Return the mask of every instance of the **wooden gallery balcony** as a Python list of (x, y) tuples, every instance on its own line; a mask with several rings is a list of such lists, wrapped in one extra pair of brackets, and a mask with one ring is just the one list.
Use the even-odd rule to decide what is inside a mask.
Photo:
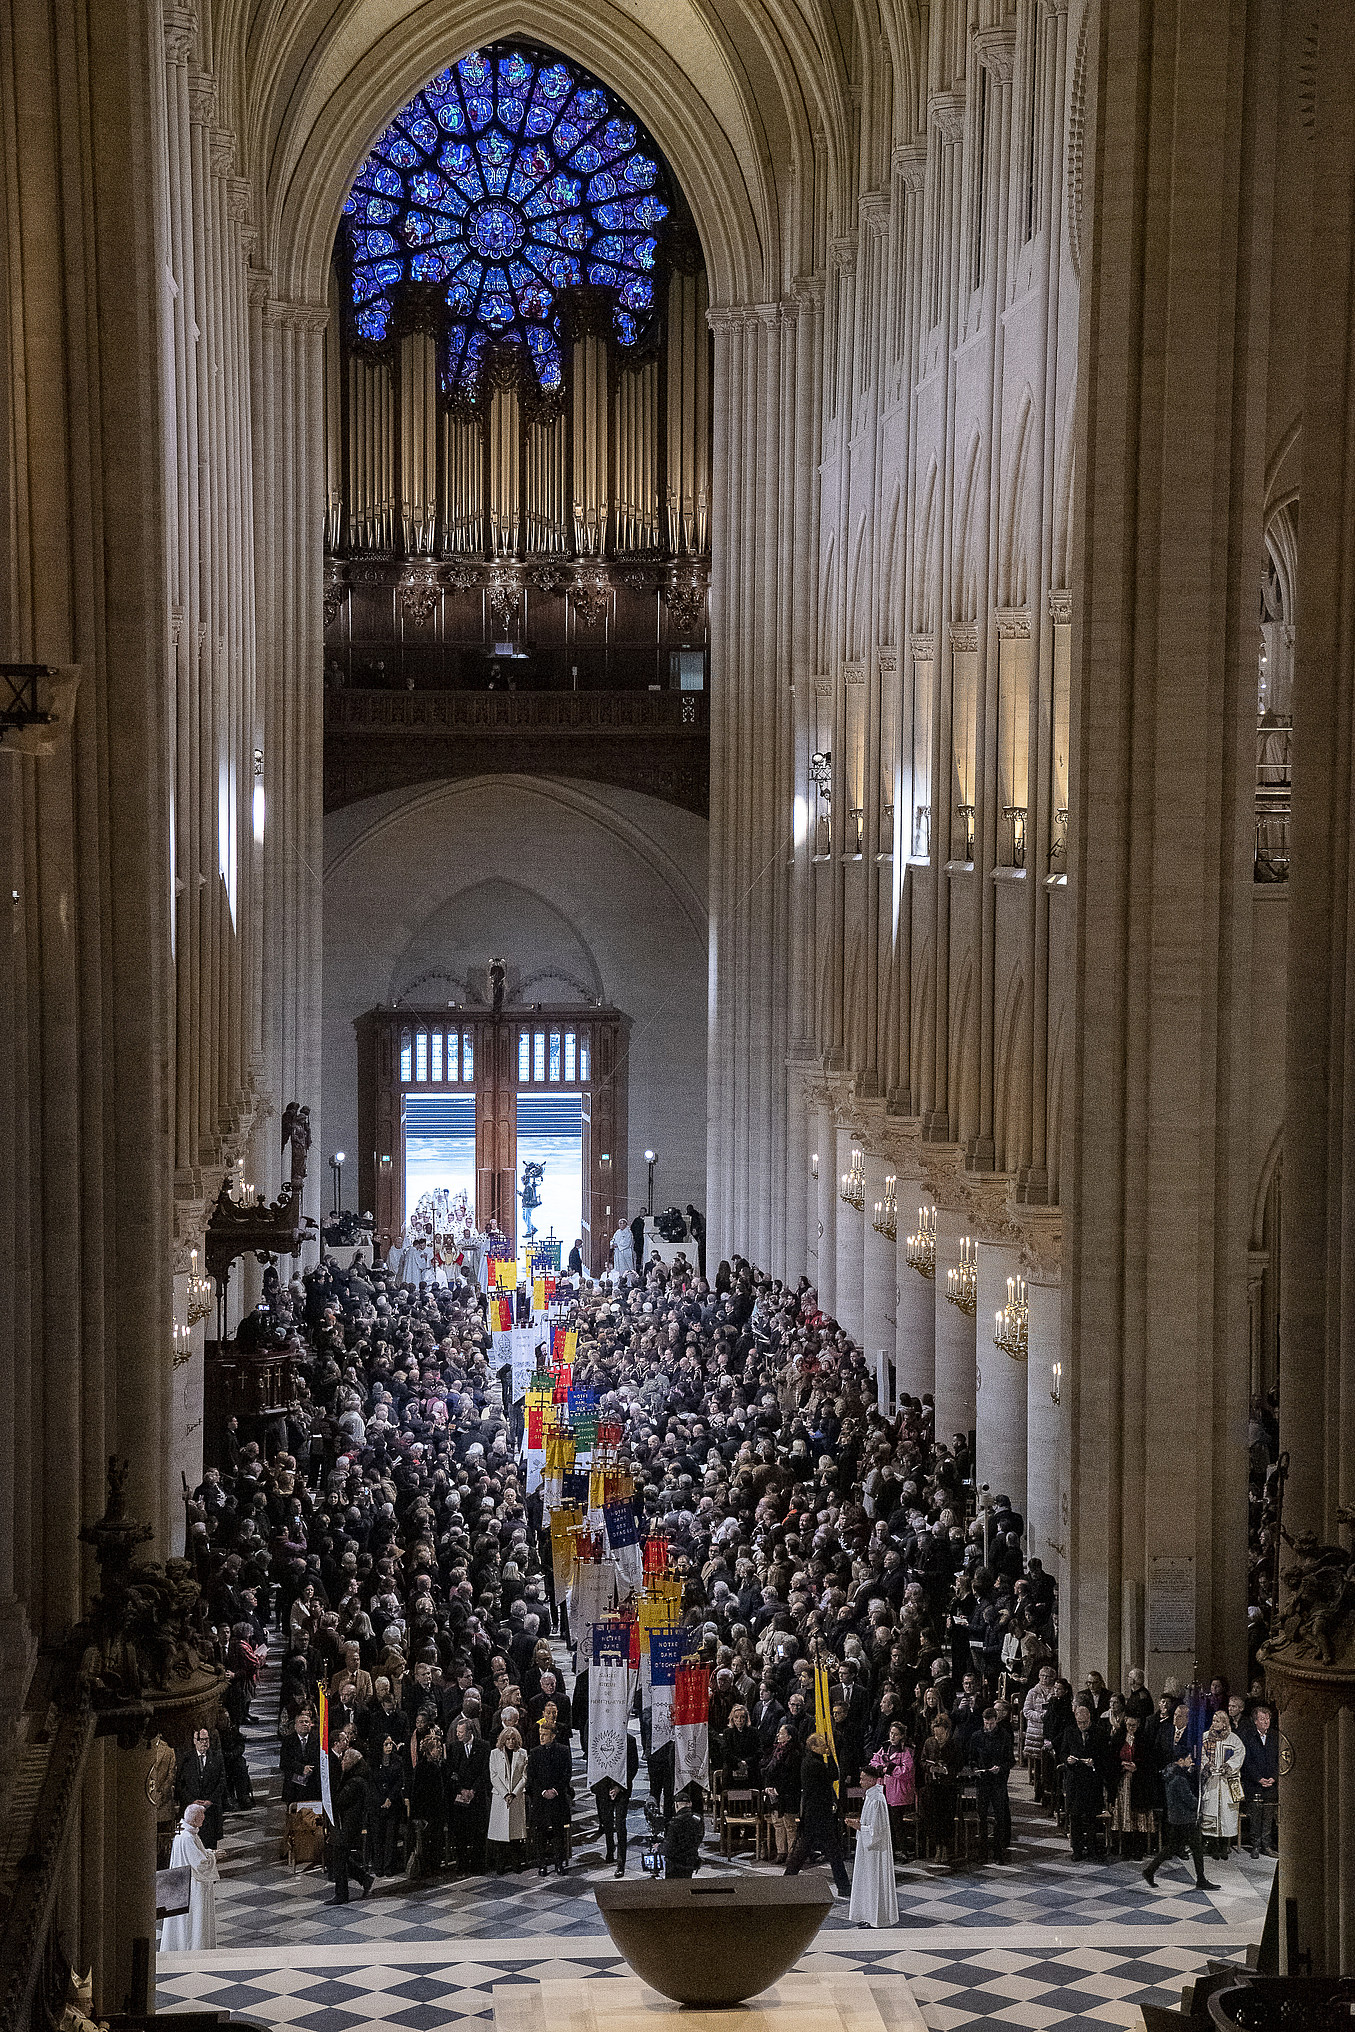
[(352, 688), (327, 684), (325, 694), (324, 801), (327, 811), (381, 792), (432, 781), (496, 773), (578, 778), (636, 789), (705, 816), (709, 797), (709, 718), (707, 693), (669, 689), (582, 690), (578, 691)]

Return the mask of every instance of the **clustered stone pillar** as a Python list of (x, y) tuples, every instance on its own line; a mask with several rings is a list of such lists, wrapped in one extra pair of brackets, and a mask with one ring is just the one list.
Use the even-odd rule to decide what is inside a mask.
[(976, 1328), (976, 1477), (979, 1485), (987, 1484), (993, 1495), (1007, 1494), (1015, 1510), (1024, 1517), (1026, 1505), (1027, 1453), (1026, 1366), (994, 1344), (995, 1314), (1007, 1301), (1008, 1281), (1020, 1275), (1020, 1252), (1017, 1246), (980, 1241), (978, 1252), (978, 1284)]
[(959, 1267), (961, 1239), (969, 1234), (967, 1215), (938, 1204), (937, 1211), (936, 1271), (934, 1287), (935, 1347), (935, 1429), (937, 1440), (951, 1445), (956, 1435), (973, 1432), (976, 1418), (976, 1346), (975, 1317), (947, 1299), (947, 1271)]
[(1028, 1557), (1039, 1557), (1047, 1571), (1057, 1574), (1063, 1554), (1064, 1531), (1060, 1519), (1060, 1482), (1062, 1395), (1060, 1331), (1060, 1292), (1056, 1271), (1031, 1269), (1026, 1272), (1028, 1316), (1028, 1357), (1026, 1367), (1026, 1540)]
[(936, 1315), (934, 1282), (908, 1265), (907, 1236), (917, 1228), (920, 1207), (932, 1208), (932, 1200), (919, 1180), (900, 1178), (898, 1188), (898, 1227), (896, 1277), (897, 1294), (895, 1360), (898, 1393), (919, 1397), (934, 1393), (936, 1377)]
[[(1315, 89), (1309, 259), (1314, 282), (1307, 317), (1303, 418), (1293, 771), (1280, 1352), (1281, 1444), (1291, 1458), (1283, 1523), (1292, 1538), (1309, 1531), (1324, 1545), (1340, 1543), (1338, 1512), (1355, 1508), (1355, 1319), (1350, 1300), (1350, 1267), (1355, 1246), (1355, 997), (1352, 993), (1355, 807), (1355, 418), (1355, 141), (1355, 16), (1329, 0), (1317, 10), (1312, 60)], [(1281, 1718), (1295, 1755), (1280, 1791), (1280, 1897), (1296, 1906), (1299, 1945), (1319, 1974), (1355, 1969), (1355, 1647), (1346, 1618), (1342, 1681), (1293, 1703)]]

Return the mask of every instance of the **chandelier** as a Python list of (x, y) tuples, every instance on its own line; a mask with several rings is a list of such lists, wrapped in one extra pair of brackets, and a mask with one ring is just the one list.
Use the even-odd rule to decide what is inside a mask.
[(906, 1252), (908, 1265), (927, 1280), (935, 1276), (936, 1216), (934, 1208), (920, 1207), (918, 1211), (918, 1228), (906, 1238)]
[(890, 1240), (896, 1239), (897, 1231), (896, 1196), (896, 1176), (891, 1174), (886, 1177), (884, 1184), (884, 1198), (875, 1203), (873, 1225), (875, 1231)]
[(977, 1245), (970, 1236), (960, 1238), (960, 1262), (947, 1270), (946, 1299), (966, 1315), (972, 1316), (976, 1313), (977, 1295)]
[(210, 1310), (213, 1294), (213, 1279), (198, 1274), (198, 1252), (196, 1248), (191, 1251), (191, 1268), (187, 1283), (187, 1324), (190, 1329), (206, 1318)]
[(851, 1169), (841, 1174), (841, 1187), (840, 1198), (859, 1211), (863, 1211), (865, 1204), (865, 1184), (863, 1154), (859, 1149), (852, 1149)]
[(995, 1313), (994, 1343), (1015, 1361), (1027, 1360), (1028, 1346), (1028, 1309), (1025, 1279), (1018, 1275), (1007, 1279), (1007, 1304)]

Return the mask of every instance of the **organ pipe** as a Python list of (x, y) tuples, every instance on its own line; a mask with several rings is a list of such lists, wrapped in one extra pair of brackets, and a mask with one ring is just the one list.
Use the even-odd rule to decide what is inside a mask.
[(436, 342), (431, 334), (420, 332), (403, 337), (400, 348), (400, 435), (401, 525), (406, 556), (433, 554), (437, 512), (436, 452), (437, 384)]

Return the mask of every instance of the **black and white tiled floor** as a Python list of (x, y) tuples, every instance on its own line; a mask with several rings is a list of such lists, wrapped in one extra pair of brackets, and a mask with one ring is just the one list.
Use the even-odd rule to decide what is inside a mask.
[[(282, 1815), (277, 1796), (270, 1674), (255, 1709), (262, 1722), (249, 1732), (257, 1808), (229, 1818), (219, 1855), (218, 1948), (209, 1954), (160, 1957), (159, 2008), (207, 2002), (295, 2032), (344, 2032), (357, 2025), (417, 2032), (492, 2016), (493, 1985), (560, 1975), (623, 1973), (591, 1893), (602, 1876), (601, 1846), (580, 1775), (573, 1870), (568, 1877), (445, 1878), (420, 1885), (381, 1879), (372, 1897), (334, 1907), (331, 1885), (320, 1871), (295, 1873), (280, 1860)], [(1211, 1958), (1237, 1957), (1260, 1936), (1272, 1864), (1210, 1863), (1217, 1891), (1196, 1892), (1187, 1869), (1174, 1865), (1150, 1891), (1131, 1862), (1073, 1864), (1066, 1841), (1031, 1804), (1020, 1778), (1013, 1783), (1016, 1835), (1008, 1865), (947, 1872), (914, 1864), (899, 1870), (899, 1927), (882, 1934), (853, 1929), (842, 1905), (831, 1914), (800, 1970), (905, 1976), (932, 2032), (972, 2025), (1081, 2028), (1141, 2024), (1137, 2001), (1178, 2004), (1182, 1981)], [(644, 1816), (638, 1803), (631, 1818), (633, 1873)], [(727, 1863), (708, 1846), (709, 1870), (748, 1869), (747, 1861)]]

